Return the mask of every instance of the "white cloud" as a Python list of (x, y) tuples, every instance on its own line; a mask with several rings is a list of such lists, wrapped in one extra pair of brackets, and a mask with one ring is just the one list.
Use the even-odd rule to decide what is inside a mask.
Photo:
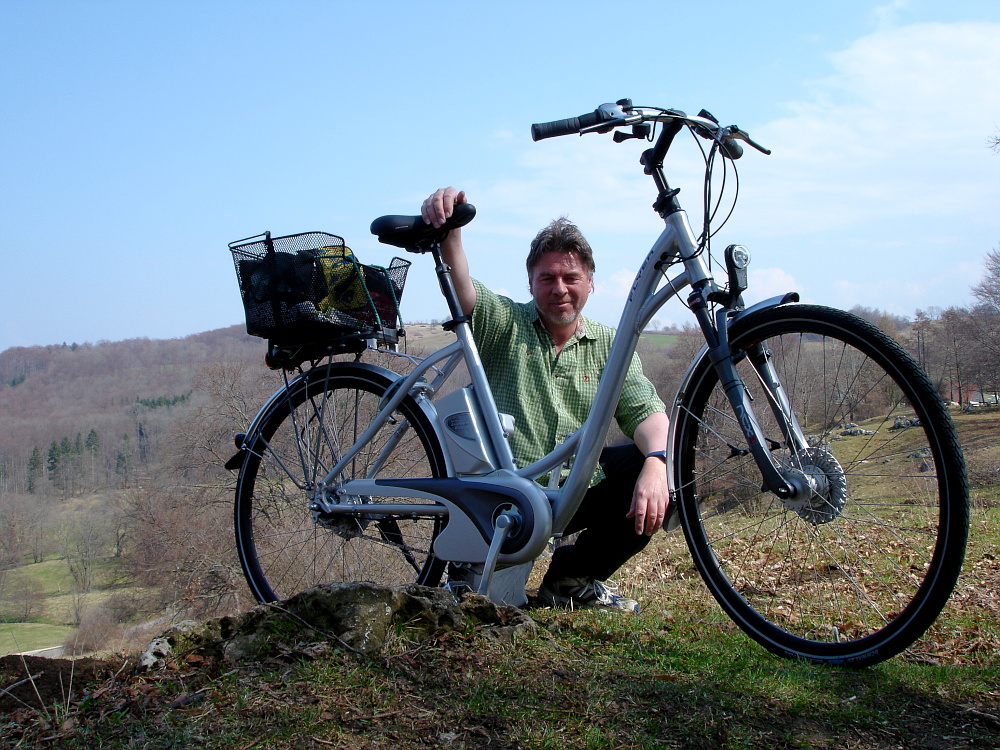
[(802, 302), (809, 301), (803, 288), (792, 275), (780, 268), (753, 268), (749, 273), (749, 289), (744, 298), (748, 305), (759, 301), (791, 292), (798, 292)]
[(898, 17), (900, 11), (906, 9), (910, 4), (909, 0), (894, 0), (884, 5), (876, 7), (873, 12), (878, 28), (883, 29), (894, 25)]
[(983, 203), (986, 196), (995, 196), (996, 164), (989, 161), (985, 145), (1000, 110), (1000, 89), (995, 80), (1000, 67), (1000, 23), (963, 23), (955, 24), (923, 24), (879, 30), (831, 56), (834, 74), (816, 83), (813, 99), (787, 105), (794, 114), (754, 129), (762, 142), (774, 148), (774, 154), (752, 170), (753, 187), (741, 212), (765, 216), (765, 209), (780, 206), (781, 230), (759, 228), (766, 234), (822, 230), (913, 216), (956, 217)]
[[(813, 83), (810, 98), (785, 104), (786, 115), (755, 123), (731, 114), (774, 154), (768, 158), (749, 149), (740, 163), (740, 199), (730, 225), (717, 238), (718, 248), (735, 241), (747, 244), (755, 258), (748, 301), (796, 290), (818, 303), (842, 307), (863, 304), (910, 316), (917, 307), (964, 304), (979, 275), (957, 272), (958, 264), (974, 264), (997, 242), (1000, 161), (986, 146), (1000, 119), (1000, 23), (973, 23), (893, 25), (905, 2), (889, 2), (877, 8), (878, 30), (829, 55), (831, 74)], [(477, 220), (474, 270), (480, 277), (515, 290), (524, 288), (523, 257), (534, 231), (562, 213), (578, 223), (593, 245), (598, 268), (597, 289), (587, 313), (610, 326), (617, 324), (625, 289), (663, 225), (651, 209), (655, 188), (636, 163), (644, 145), (638, 141), (617, 145), (605, 136), (566, 137), (516, 149), (507, 133), (497, 132), (493, 144), (509, 144), (512, 168), (503, 178), (477, 186), (470, 198), (491, 209)], [(680, 140), (670, 156), (670, 177), (699, 232), (702, 167), (698, 150)], [(660, 320), (687, 321), (688, 313), (673, 302), (657, 315)]]

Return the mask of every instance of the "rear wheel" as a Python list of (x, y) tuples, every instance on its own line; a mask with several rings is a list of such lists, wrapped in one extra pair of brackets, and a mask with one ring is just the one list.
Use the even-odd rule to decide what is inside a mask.
[[(264, 416), (256, 433), (247, 436), (248, 451), (237, 482), (235, 517), (237, 549), (247, 582), (258, 601), (269, 602), (286, 598), (306, 588), (322, 583), (360, 581), (389, 585), (417, 582), (426, 585), (438, 585), (444, 566), (430, 551), (442, 517), (405, 514), (333, 515), (316, 506), (317, 485), (371, 423), (392, 380), (381, 369), (360, 364), (336, 362), (314, 369)], [(349, 464), (336, 481), (380, 477), (435, 477), (444, 475), (444, 456), (428, 419), (413, 399), (406, 397), (395, 415)], [(385, 498), (396, 505), (407, 502), (406, 498)], [(379, 502), (379, 497), (363, 497), (358, 502)]]
[[(674, 466), (684, 530), (697, 567), (722, 608), (749, 635), (774, 653), (793, 658), (860, 665), (879, 662), (909, 647), (937, 617), (953, 589), (962, 564), (968, 532), (968, 492), (963, 456), (950, 417), (934, 387), (909, 355), (883, 332), (853, 315), (819, 306), (793, 305), (767, 309), (735, 322), (730, 332), (733, 354), (746, 354), (736, 367), (754, 399), (755, 411), (779, 464), (803, 477), (814, 488), (809, 496), (786, 502), (761, 489), (764, 483), (707, 357), (696, 368), (682, 398), (677, 416)], [(760, 370), (768, 358), (811, 447), (790, 451), (771, 408)]]

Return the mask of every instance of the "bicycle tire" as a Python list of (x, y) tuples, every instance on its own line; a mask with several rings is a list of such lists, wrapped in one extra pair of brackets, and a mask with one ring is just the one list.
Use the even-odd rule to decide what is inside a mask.
[(707, 356), (694, 366), (676, 411), (674, 467), (684, 533), (699, 572), (725, 613), (754, 640), (772, 652), (792, 659), (860, 666), (881, 662), (913, 645), (939, 615), (955, 585), (964, 558), (969, 520), (968, 486), (962, 451), (947, 409), (927, 376), (898, 344), (878, 328), (849, 313), (817, 306), (791, 305), (765, 309), (734, 321), (729, 334), (733, 353), (740, 357), (762, 341), (811, 448), (792, 456), (748, 355), (736, 366), (755, 401), (755, 411), (778, 461), (819, 477), (821, 490), (803, 503), (784, 503), (763, 489), (760, 474)]
[[(317, 482), (330, 470), (341, 451), (349, 448), (369, 425), (393, 379), (383, 370), (363, 363), (333, 362), (313, 369), (262, 417), (259, 428), (246, 438), (248, 450), (237, 480), (234, 514), (237, 552), (252, 595), (260, 602), (279, 601), (312, 586), (332, 582), (366, 582), (391, 586), (414, 582), (431, 586), (439, 585), (445, 563), (432, 555), (431, 546), (442, 524), (440, 516), (409, 517), (386, 515), (324, 517), (310, 508)], [(338, 479), (363, 477), (444, 476), (445, 458), (429, 419), (409, 395), (402, 402), (394, 419), (373, 438)], [(381, 453), (392, 435), (401, 430), (399, 443), (386, 456)], [(390, 498), (393, 503), (408, 502), (403, 498)], [(364, 498), (364, 502), (378, 502), (380, 498)]]

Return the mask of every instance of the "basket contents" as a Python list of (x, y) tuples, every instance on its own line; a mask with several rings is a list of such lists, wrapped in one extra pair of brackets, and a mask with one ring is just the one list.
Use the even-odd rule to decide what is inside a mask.
[(312, 232), (273, 238), (269, 233), (230, 243), (244, 306), (248, 333), (282, 343), (322, 342), (345, 337), (395, 341), (400, 327), (398, 306), (410, 262), (395, 257), (388, 268), (361, 264), (342, 238), (326, 233)]

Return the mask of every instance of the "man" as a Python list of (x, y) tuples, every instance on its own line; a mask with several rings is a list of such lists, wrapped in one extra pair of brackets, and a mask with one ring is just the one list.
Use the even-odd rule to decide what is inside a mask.
[[(500, 412), (515, 416), (515, 432), (510, 444), (518, 466), (525, 466), (541, 458), (580, 426), (588, 414), (613, 340), (614, 330), (580, 315), (593, 289), (594, 262), (591, 248), (576, 227), (565, 219), (557, 219), (539, 233), (532, 243), (526, 265), (532, 302), (518, 303), (496, 294), (471, 277), (460, 229), (451, 231), (442, 247), (443, 259), (448, 263), (464, 314), (472, 316), (472, 329)], [(603, 583), (629, 559), (644, 548), (653, 534), (662, 527), (669, 502), (665, 452), (668, 423), (665, 408), (635, 357), (614, 415), (622, 430), (634, 443), (604, 449), (592, 484), (565, 534), (582, 531), (575, 544), (557, 548), (538, 592), (539, 601), (547, 606), (602, 607), (638, 611), (638, 602), (614, 594)], [(438, 227), (451, 215), (455, 205), (467, 202), (465, 193), (450, 187), (437, 190), (421, 204), (423, 221)]]

